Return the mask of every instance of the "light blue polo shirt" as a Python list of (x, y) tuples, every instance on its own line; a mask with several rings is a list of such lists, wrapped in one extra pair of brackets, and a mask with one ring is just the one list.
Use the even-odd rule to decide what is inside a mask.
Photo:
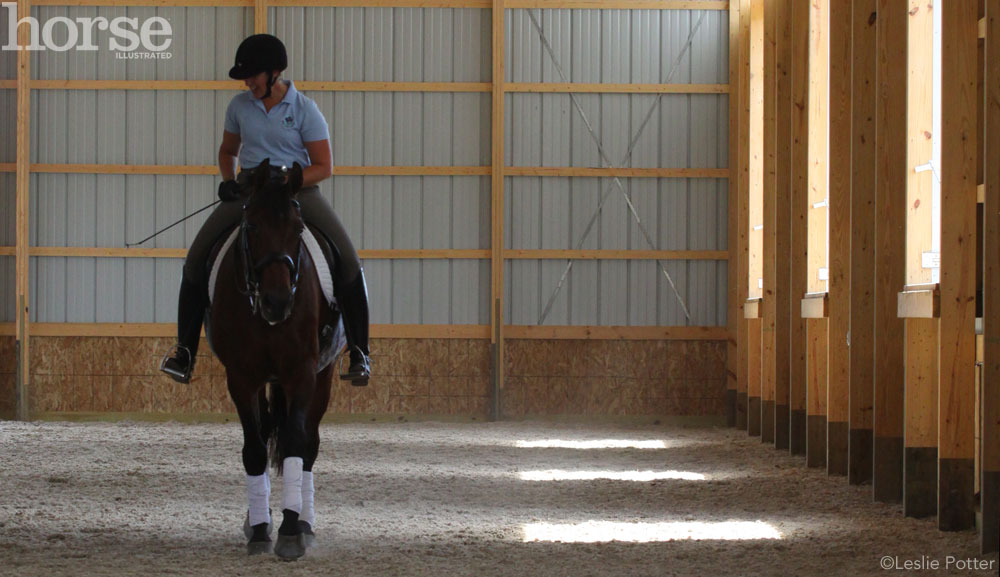
[(330, 139), (328, 124), (314, 101), (295, 89), (293, 81), (286, 81), (288, 88), (283, 100), (267, 111), (263, 103), (246, 90), (233, 97), (227, 108), (224, 127), (226, 131), (241, 136), (242, 147), (239, 154), (240, 170), (253, 168), (269, 157), (271, 165), (284, 165), (290, 167), (297, 161), (304, 167), (311, 164), (304, 143)]

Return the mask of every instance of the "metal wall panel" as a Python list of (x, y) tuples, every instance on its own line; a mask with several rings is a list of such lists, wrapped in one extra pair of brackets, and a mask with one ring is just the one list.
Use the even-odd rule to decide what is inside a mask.
[[(506, 96), (506, 162), (513, 165), (572, 166), (725, 167), (727, 97), (715, 95), (578, 95), (584, 119), (566, 94), (518, 94)], [(477, 9), (430, 9), (281, 7), (269, 9), (269, 29), (287, 40), (291, 66), (286, 76), (296, 80), (489, 82), (491, 12)], [(727, 14), (708, 10), (689, 51), (678, 58), (699, 12), (536, 10), (556, 58), (547, 53), (525, 9), (507, 11), (508, 80), (517, 82), (619, 82), (727, 82)], [(61, 163), (214, 164), (225, 110), (233, 91), (47, 91), (32, 93), (32, 161)], [(489, 165), (491, 95), (486, 93), (310, 93), (330, 122), (335, 165)], [(32, 176), (32, 243), (56, 246), (123, 246), (214, 200), (215, 176), (47, 175)], [(490, 244), (490, 181), (488, 177), (336, 177), (322, 186), (359, 248), (488, 248)], [(33, 76), (44, 79), (224, 79), (239, 41), (253, 30), (252, 9), (238, 8), (35, 7), (35, 17), (168, 17), (174, 30), (170, 60), (147, 61), (117, 58), (108, 50), (33, 53)], [(33, 258), (34, 321), (170, 322), (174, 317), (181, 260)], [(648, 248), (615, 180), (590, 178), (506, 178), (505, 245), (511, 248), (592, 248), (639, 249)], [(489, 261), (366, 261), (374, 323), (485, 323), (489, 322)], [(546, 322), (550, 324), (687, 324), (656, 262), (582, 262), (575, 262)], [(726, 181), (667, 179), (622, 179), (620, 184), (633, 203), (658, 249), (725, 249)], [(535, 324), (567, 265), (559, 261), (507, 262), (507, 322)], [(666, 262), (666, 268), (692, 311), (692, 324), (723, 324), (725, 316), (725, 262)], [(205, 215), (200, 215), (149, 243), (160, 248), (189, 245)], [(14, 110), (13, 91), (0, 91), (0, 109)], [(649, 109), (654, 114), (630, 154), (628, 150)], [(10, 136), (0, 137), (0, 154), (14, 155)]]
[[(506, 96), (506, 163), (517, 166), (609, 166), (726, 168), (728, 98), (724, 95), (514, 94)], [(528, 10), (511, 10), (507, 14), (508, 82), (700, 83), (728, 83), (728, 26), (722, 12), (557, 10), (533, 11), (552, 52), (546, 49)], [(520, 177), (507, 179), (506, 243), (509, 248), (651, 249), (624, 197), (628, 197), (656, 249), (725, 250), (727, 186), (725, 180), (549, 178)], [(684, 325), (719, 325), (725, 322), (725, 261), (665, 261), (663, 265), (692, 314), (690, 324), (658, 263), (642, 261), (574, 262), (553, 304), (545, 324)], [(535, 324), (567, 268), (565, 261), (518, 261), (508, 264), (507, 323)], [(684, 50), (693, 26), (703, 16), (688, 50)]]

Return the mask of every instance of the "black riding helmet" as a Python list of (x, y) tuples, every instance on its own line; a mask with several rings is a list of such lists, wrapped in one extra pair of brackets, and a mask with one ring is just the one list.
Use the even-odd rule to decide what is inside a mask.
[(284, 45), (277, 37), (267, 34), (257, 34), (247, 37), (238, 47), (235, 58), (235, 65), (229, 70), (229, 76), (234, 79), (243, 80), (262, 72), (268, 72), (267, 91), (264, 98), (269, 97), (271, 88), (276, 79), (272, 71), (277, 70), (281, 71), (287, 69), (287, 53)]

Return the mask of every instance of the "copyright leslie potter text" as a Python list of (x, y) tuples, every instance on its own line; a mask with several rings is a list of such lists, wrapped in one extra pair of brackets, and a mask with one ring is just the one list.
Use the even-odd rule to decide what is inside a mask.
[(924, 570), (956, 570), (979, 571), (996, 570), (998, 561), (990, 559), (962, 558), (947, 555), (943, 560), (924, 556), (913, 558), (907, 558), (891, 555), (881, 556), (880, 563), (881, 568), (885, 570), (903, 570), (907, 571)]

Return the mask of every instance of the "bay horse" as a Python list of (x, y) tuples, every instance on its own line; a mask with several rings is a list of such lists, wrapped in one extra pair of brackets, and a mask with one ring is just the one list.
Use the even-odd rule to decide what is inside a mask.
[(342, 346), (342, 339), (327, 339), (325, 350), (321, 350), (320, 333), (331, 335), (329, 327), (341, 327), (339, 314), (325, 299), (314, 262), (304, 244), (306, 226), (295, 196), (302, 186), (302, 168), (297, 162), (291, 170), (273, 168), (266, 159), (252, 172), (243, 196), (243, 215), (238, 229), (217, 245), (215, 259), (221, 259), (214, 274), (211, 309), (206, 316), (206, 332), (213, 350), (225, 368), (228, 390), (238, 412), (243, 431), (242, 461), (246, 472), (249, 507), (244, 526), (249, 554), (267, 553), (272, 549), (271, 538), (269, 459), (277, 475), (282, 476), (282, 520), (273, 550), (277, 556), (289, 560), (301, 557), (314, 538), (313, 482), (312, 470), (319, 448), (319, 425), (329, 402), (333, 367), (331, 349)]

